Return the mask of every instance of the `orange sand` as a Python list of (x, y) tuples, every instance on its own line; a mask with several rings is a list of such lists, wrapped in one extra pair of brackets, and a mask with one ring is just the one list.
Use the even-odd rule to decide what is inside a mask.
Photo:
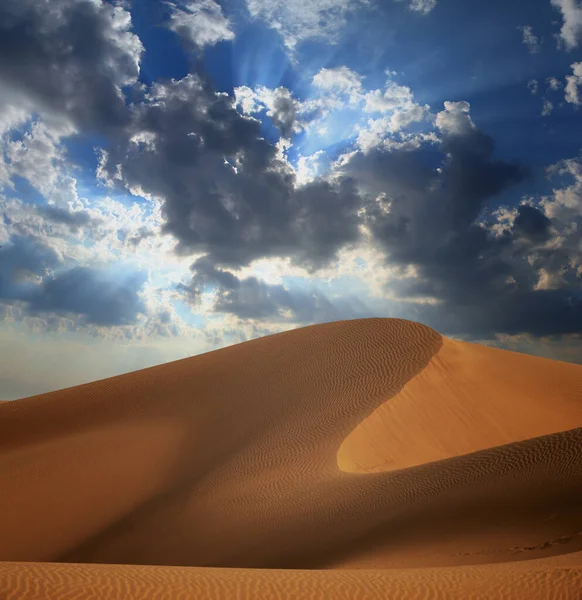
[(145, 598), (582, 598), (582, 367), (445, 339), (427, 327), (402, 320), (370, 319), (318, 325), (275, 335), (184, 360), (69, 389), (0, 405), (0, 561), (0, 598), (36, 599)]

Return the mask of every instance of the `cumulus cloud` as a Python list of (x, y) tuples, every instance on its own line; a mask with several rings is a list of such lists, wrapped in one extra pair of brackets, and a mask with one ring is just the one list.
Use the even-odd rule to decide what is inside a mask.
[(356, 103), (360, 101), (363, 89), (362, 84), (362, 76), (345, 66), (333, 68), (323, 68), (313, 77), (312, 82), (315, 87), (326, 96), (336, 101), (345, 97), (352, 104)]
[(456, 102), (446, 101), (444, 104), (445, 110), (438, 113), (435, 122), (437, 127), (444, 133), (454, 135), (460, 135), (471, 134), (476, 129), (470, 115), (470, 104), (465, 101)]
[(169, 3), (170, 9), (169, 27), (178, 34), (189, 44), (194, 48), (199, 49), (210, 46), (222, 41), (235, 39), (229, 21), (223, 14), (221, 6), (214, 0), (195, 0), (181, 4)]
[(298, 113), (301, 108), (301, 103), (295, 99), (287, 88), (281, 86), (273, 90), (263, 86), (259, 86), (254, 90), (246, 86), (234, 88), (236, 106), (240, 106), (243, 112), (250, 115), (259, 113), (265, 110), (267, 115), (279, 130), (282, 137), (288, 138), (295, 132), (301, 129), (302, 125), (298, 120)]
[(413, 95), (411, 89), (406, 86), (399, 85), (392, 81), (388, 81), (386, 87), (383, 91), (379, 90), (372, 91), (365, 94), (365, 105), (364, 110), (368, 112), (382, 112), (391, 111), (403, 105), (407, 105), (413, 103)]
[(333, 257), (339, 248), (358, 237), (357, 209), (359, 200), (349, 179), (333, 182), (319, 180), (301, 187), (296, 187), (294, 170), (280, 157), (277, 147), (269, 144), (261, 136), (259, 121), (242, 116), (235, 108), (233, 99), (225, 94), (217, 94), (197, 76), (191, 75), (184, 79), (154, 86), (148, 100), (134, 109), (133, 133), (147, 132), (150, 140), (148, 144), (131, 142), (135, 137), (132, 133), (104, 156), (101, 172), (115, 182), (117, 174), (128, 188), (137, 187), (164, 200), (165, 230), (179, 241), (179, 252), (209, 254), (216, 263), (240, 266), (262, 256), (290, 256), (309, 267), (324, 263)]
[(566, 102), (579, 106), (582, 102), (579, 87), (582, 86), (582, 61), (571, 65), (573, 72), (573, 74), (566, 77), (565, 96)]
[(0, 55), (19, 59), (0, 62), (1, 115), (19, 109), (27, 114), (38, 112), (85, 129), (107, 132), (122, 125), (128, 118), (122, 88), (136, 82), (143, 47), (138, 37), (131, 32), (131, 18), (129, 12), (120, 5), (98, 0), (5, 0), (0, 5)]
[(527, 46), (530, 53), (534, 54), (539, 52), (541, 47), (541, 43), (538, 37), (534, 34), (532, 26), (528, 25), (524, 25), (517, 28), (522, 34), (522, 43)]
[(0, 137), (0, 150), (3, 150), (3, 173), (0, 177), (0, 185), (14, 189), (13, 177), (19, 177), (24, 179), (48, 201), (64, 210), (78, 210), (81, 206), (78, 199), (76, 180), (69, 175), (66, 168), (66, 159), (61, 140), (62, 136), (60, 132), (50, 128), (42, 121), (36, 120), (31, 123), (29, 127), (20, 127), (24, 132), (20, 139), (12, 140), (8, 136)]
[(582, 7), (578, 0), (551, 0), (552, 6), (561, 11), (563, 22), (560, 33), (560, 38), (567, 50), (571, 50), (578, 46), (579, 41), (582, 36)]
[[(473, 335), (490, 335), (497, 331), (516, 332), (527, 331), (538, 335), (579, 331), (582, 303), (576, 282), (576, 269), (570, 266), (572, 238), (566, 241), (567, 221), (560, 219), (547, 206), (524, 203), (517, 208), (505, 227), (495, 232), (493, 226), (497, 219), (487, 210), (492, 200), (524, 179), (527, 173), (522, 166), (494, 159), (494, 142), (476, 127), (470, 118), (468, 103), (449, 103), (436, 119), (442, 136), (439, 149), (446, 157), (443, 163), (433, 149), (423, 146), (408, 151), (388, 151), (380, 148), (367, 153), (354, 153), (341, 168), (376, 200), (365, 207), (366, 226), (376, 242), (385, 250), (388, 264), (414, 268), (415, 276), (391, 284), (407, 302), (413, 297), (433, 299), (415, 306), (414, 317), (452, 333), (464, 331)], [(540, 287), (539, 282), (543, 272), (550, 274), (561, 272), (561, 287), (550, 289)], [(572, 164), (562, 168), (579, 173)], [(490, 215), (482, 222), (483, 212)]]
[(562, 83), (555, 77), (551, 77), (547, 78), (546, 82), (548, 86), (548, 90), (555, 91), (556, 91), (562, 87)]

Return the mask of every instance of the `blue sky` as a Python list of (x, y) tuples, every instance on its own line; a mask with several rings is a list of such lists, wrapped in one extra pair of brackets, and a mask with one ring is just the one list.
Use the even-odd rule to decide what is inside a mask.
[(254, 337), (321, 321), (374, 316), (401, 317), (420, 321), (450, 336), (582, 363), (582, 157), (582, 6), (578, 0), (533, 0), (466, 2), (462, 0), (193, 0), (123, 2), (103, 0), (6, 0), (0, 8), (0, 58), (0, 103), (0, 344), (7, 359), (0, 363), (0, 398), (16, 398), (187, 356)]

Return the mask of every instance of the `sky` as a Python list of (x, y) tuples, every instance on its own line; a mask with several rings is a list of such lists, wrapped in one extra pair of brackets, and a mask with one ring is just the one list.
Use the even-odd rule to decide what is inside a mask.
[(421, 322), (450, 337), (582, 364), (582, 3), (578, 0), (286, 0), (134, 0), (1, 0), (0, 5), (0, 399), (14, 399), (95, 380), (314, 323), (366, 317), (397, 317)]

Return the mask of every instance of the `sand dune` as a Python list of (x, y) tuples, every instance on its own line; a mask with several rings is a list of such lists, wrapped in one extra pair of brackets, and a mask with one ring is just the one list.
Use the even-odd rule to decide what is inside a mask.
[(31, 598), (77, 598), (285, 597), (294, 598), (456, 598), (579, 598), (582, 582), (582, 367), (445, 339), (427, 327), (403, 320), (369, 319), (318, 325), (271, 336), (188, 359), (73, 388), (0, 405), (0, 561), (0, 597)]

